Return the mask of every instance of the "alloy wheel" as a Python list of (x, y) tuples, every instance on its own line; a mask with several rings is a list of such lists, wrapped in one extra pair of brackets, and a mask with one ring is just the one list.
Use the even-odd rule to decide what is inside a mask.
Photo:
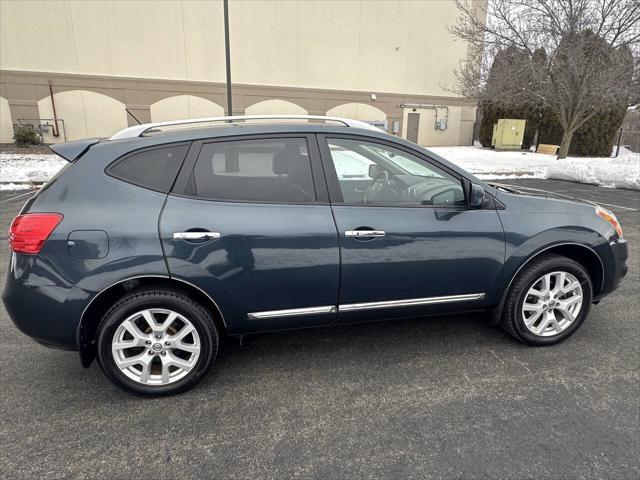
[(526, 293), (522, 308), (522, 314), (525, 326), (532, 333), (538, 336), (547, 337), (556, 335), (566, 330), (577, 318), (582, 308), (583, 296), (582, 286), (576, 277), (567, 271), (555, 271), (544, 275), (534, 282)]
[(146, 385), (166, 385), (184, 378), (195, 366), (201, 351), (201, 340), (194, 326), (184, 315), (168, 309), (160, 308), (151, 308), (134, 313), (121, 322), (113, 337), (111, 347), (114, 361), (123, 374), (134, 381)]

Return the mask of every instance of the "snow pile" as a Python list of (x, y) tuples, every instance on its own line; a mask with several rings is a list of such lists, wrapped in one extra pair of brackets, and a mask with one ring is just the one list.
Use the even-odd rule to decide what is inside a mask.
[(55, 174), (58, 170), (64, 166), (67, 162), (58, 156), (53, 154), (21, 154), (5, 153), (0, 155), (0, 189), (5, 190), (27, 188), (34, 183), (41, 183), (45, 182)]
[(23, 190), (28, 189), (37, 188), (36, 186), (32, 184), (16, 183), (0, 183), (0, 191), (8, 191)]
[(598, 185), (609, 188), (622, 188), (640, 190), (640, 154), (632, 152), (622, 147), (619, 156), (615, 158), (570, 157), (556, 162), (547, 169), (547, 178), (573, 181)]
[(428, 147), (427, 149), (441, 156), (475, 175), (479, 178), (484, 179), (538, 178), (545, 178), (548, 167), (556, 162), (555, 157), (548, 155), (532, 153), (527, 151), (499, 151), (478, 147)]
[(593, 184), (610, 188), (623, 188), (640, 190), (640, 155), (622, 147), (618, 158), (592, 157), (569, 157), (559, 161), (554, 156), (521, 151), (498, 151), (476, 147), (433, 147), (428, 149), (483, 179), (551, 178)]

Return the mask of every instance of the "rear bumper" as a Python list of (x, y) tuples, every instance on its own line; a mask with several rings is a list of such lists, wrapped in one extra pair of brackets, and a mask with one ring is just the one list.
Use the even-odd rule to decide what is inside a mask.
[(70, 294), (74, 289), (51, 285), (39, 285), (37, 276), (27, 275), (12, 263), (8, 273), (4, 290), (2, 294), (2, 300), (10, 318), (19, 330), (45, 346), (70, 350), (77, 350), (76, 331), (82, 309), (80, 302), (69, 300)]
[(617, 289), (623, 277), (627, 274), (628, 270), (627, 260), (628, 258), (628, 247), (627, 242), (623, 239), (609, 242), (610, 253), (610, 260), (604, 263), (604, 275), (602, 288), (598, 295), (595, 296), (594, 300), (599, 300), (610, 293)]

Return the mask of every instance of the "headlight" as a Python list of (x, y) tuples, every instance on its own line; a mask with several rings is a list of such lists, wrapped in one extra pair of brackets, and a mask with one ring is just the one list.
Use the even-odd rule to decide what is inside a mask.
[(595, 211), (596, 214), (611, 224), (615, 230), (619, 238), (621, 239), (623, 238), (623, 234), (621, 226), (615, 215), (610, 211), (599, 206), (596, 206)]

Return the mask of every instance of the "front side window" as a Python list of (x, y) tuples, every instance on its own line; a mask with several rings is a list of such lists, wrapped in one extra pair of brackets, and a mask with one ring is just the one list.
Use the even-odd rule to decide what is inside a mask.
[(344, 202), (350, 204), (386, 204), (440, 206), (465, 206), (466, 201), (461, 180), (413, 155), (386, 145), (349, 139), (327, 139), (329, 148)]
[(192, 184), (195, 195), (202, 198), (229, 201), (245, 201), (299, 203), (311, 202), (315, 200), (309, 154), (306, 140), (301, 138), (286, 138), (282, 139), (264, 139), (221, 142), (203, 144), (192, 175)]

